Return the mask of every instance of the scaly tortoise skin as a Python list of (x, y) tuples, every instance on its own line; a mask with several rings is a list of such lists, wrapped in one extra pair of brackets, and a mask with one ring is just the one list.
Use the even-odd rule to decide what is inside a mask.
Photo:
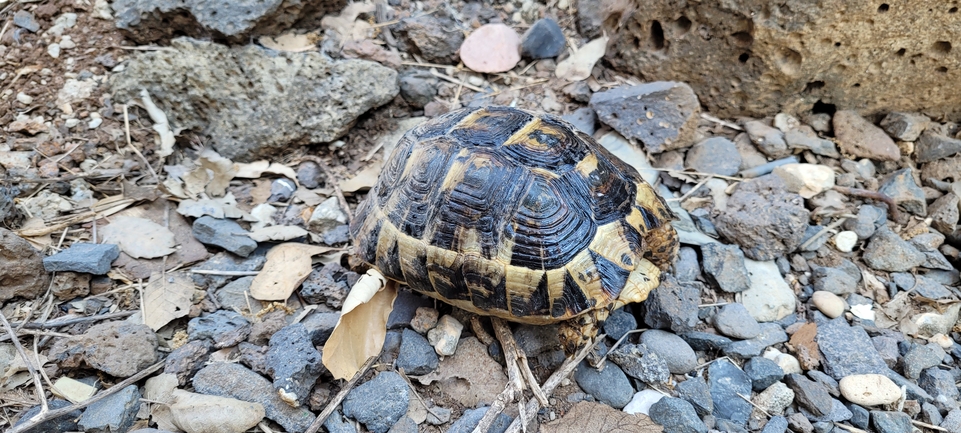
[(660, 273), (672, 264), (678, 251), (678, 237), (670, 222), (677, 217), (635, 169), (607, 151), (592, 138), (557, 117), (513, 108), (492, 106), (455, 111), (423, 123), (404, 134), (366, 200), (359, 207), (350, 227), (357, 255), (391, 279), (408, 285), (411, 289), (470, 312), (528, 324), (562, 323), (560, 341), (569, 355), (590, 341), (611, 311), (625, 304), (643, 301), (659, 283)]

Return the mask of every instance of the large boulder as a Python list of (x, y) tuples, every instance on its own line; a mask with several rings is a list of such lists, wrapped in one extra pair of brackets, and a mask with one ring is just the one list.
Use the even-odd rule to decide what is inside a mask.
[(955, 67), (961, 60), (961, 51), (951, 46), (961, 39), (961, 26), (957, 26), (958, 5), (940, 0), (919, 0), (911, 2), (872, 2), (837, 0), (733, 0), (722, 2), (680, 2), (672, 0), (635, 1), (601, 0), (605, 32), (612, 37), (606, 57), (614, 67), (654, 80), (675, 80), (690, 84), (711, 113), (723, 117), (772, 115), (779, 111), (804, 112), (819, 102), (834, 105), (839, 109), (854, 109), (865, 115), (890, 111), (920, 111), (933, 118), (961, 119), (961, 93), (946, 91), (945, 84), (961, 80), (961, 69)]
[(111, 87), (117, 101), (127, 101), (141, 98), (141, 89), (145, 89), (166, 115), (174, 130), (192, 129), (210, 136), (212, 145), (221, 155), (236, 161), (244, 162), (278, 153), (292, 145), (330, 142), (344, 135), (360, 115), (393, 99), (399, 92), (396, 70), (363, 60), (333, 60), (317, 52), (296, 53), (275, 51), (252, 45), (233, 47), (186, 38), (172, 41), (172, 50), (163, 50), (135, 55), (123, 71), (113, 76)]

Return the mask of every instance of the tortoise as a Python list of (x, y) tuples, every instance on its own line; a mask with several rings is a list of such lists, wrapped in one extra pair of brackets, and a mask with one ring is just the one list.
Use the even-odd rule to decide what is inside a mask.
[(591, 137), (556, 116), (507, 107), (491, 106), (458, 110), (429, 120), (406, 132), (385, 164), (384, 169), (349, 225), (357, 257), (379, 270), (382, 274), (419, 292), (470, 312), (528, 324), (561, 323), (560, 341), (568, 356), (592, 340), (610, 313), (625, 304), (644, 301), (677, 256), (679, 241), (671, 222), (676, 216), (635, 169), (606, 150)]

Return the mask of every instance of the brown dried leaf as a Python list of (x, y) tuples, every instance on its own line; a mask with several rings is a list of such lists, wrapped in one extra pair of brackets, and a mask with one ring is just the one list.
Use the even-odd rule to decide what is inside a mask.
[(369, 166), (364, 169), (351, 178), (343, 181), (339, 184), (343, 192), (354, 192), (369, 189), (374, 186), (381, 171), (382, 167), (382, 163), (377, 163)]
[(149, 220), (142, 218), (123, 216), (117, 216), (111, 219), (110, 224), (103, 228), (103, 242), (117, 244), (122, 251), (133, 258), (156, 258), (172, 254), (175, 250), (176, 243), (174, 234), (169, 229)]
[(143, 311), (144, 323), (156, 331), (175, 319), (186, 316), (189, 312), (194, 296), (198, 293), (190, 276), (181, 271), (163, 274), (157, 273), (152, 274), (148, 283), (144, 289), (143, 298)]
[(200, 152), (198, 161), (201, 167), (197, 170), (207, 170), (209, 175), (209, 182), (205, 185), (205, 190), (208, 195), (215, 197), (220, 197), (224, 195), (230, 180), (234, 178), (238, 170), (237, 164), (226, 158), (221, 156), (210, 148), (206, 148)]
[(656, 424), (648, 417), (640, 414), (634, 415), (623, 412), (604, 404), (592, 402), (579, 402), (565, 415), (560, 419), (541, 425), (541, 431), (545, 433), (580, 433), (588, 431), (599, 431), (617, 433), (659, 433), (663, 431), (662, 427)]
[(257, 242), (274, 241), (285, 241), (306, 236), (310, 233), (306, 229), (296, 226), (271, 226), (257, 229), (250, 232), (249, 237)]
[(815, 340), (817, 333), (817, 326), (814, 322), (809, 322), (800, 327), (792, 336), (789, 343), (794, 347), (801, 366), (805, 371), (815, 369), (820, 365), (820, 354), (818, 345)]
[(593, 67), (604, 55), (606, 51), (606, 45), (609, 39), (606, 35), (585, 44), (575, 53), (558, 64), (555, 71), (557, 77), (571, 81), (580, 81), (590, 77)]
[(251, 296), (256, 299), (264, 301), (282, 301), (288, 299), (293, 292), (306, 278), (312, 270), (312, 256), (336, 250), (336, 248), (316, 246), (300, 243), (283, 243), (273, 247), (266, 255), (266, 262), (262, 270), (254, 279), (250, 287)]
[(377, 270), (370, 270), (355, 283), (344, 302), (342, 313), (330, 337), (324, 346), (322, 360), (324, 365), (336, 379), (351, 379), (370, 357), (377, 355), (381, 352), (386, 334), (387, 319), (392, 309), (397, 293), (395, 284), (387, 284), (387, 280)]
[(237, 164), (238, 170), (234, 177), (241, 178), (259, 178), (265, 173), (280, 175), (291, 179), (297, 184), (297, 179), (296, 172), (291, 168), (282, 164), (276, 163), (271, 163), (267, 161), (256, 161), (256, 162), (244, 164)]

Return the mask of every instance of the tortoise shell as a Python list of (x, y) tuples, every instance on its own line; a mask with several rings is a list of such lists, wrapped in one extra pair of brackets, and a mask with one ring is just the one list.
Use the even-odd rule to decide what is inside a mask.
[(491, 107), (462, 109), (428, 121), (407, 132), (399, 142), (373, 189), (359, 207), (350, 227), (357, 255), (389, 278), (408, 285), (411, 289), (469, 311), (525, 323), (541, 324), (567, 320), (596, 309), (643, 301), (659, 283), (659, 272), (672, 264), (678, 249), (677, 235), (669, 222), (676, 217), (637, 171), (599, 145), (593, 138), (557, 117), (508, 107)]

